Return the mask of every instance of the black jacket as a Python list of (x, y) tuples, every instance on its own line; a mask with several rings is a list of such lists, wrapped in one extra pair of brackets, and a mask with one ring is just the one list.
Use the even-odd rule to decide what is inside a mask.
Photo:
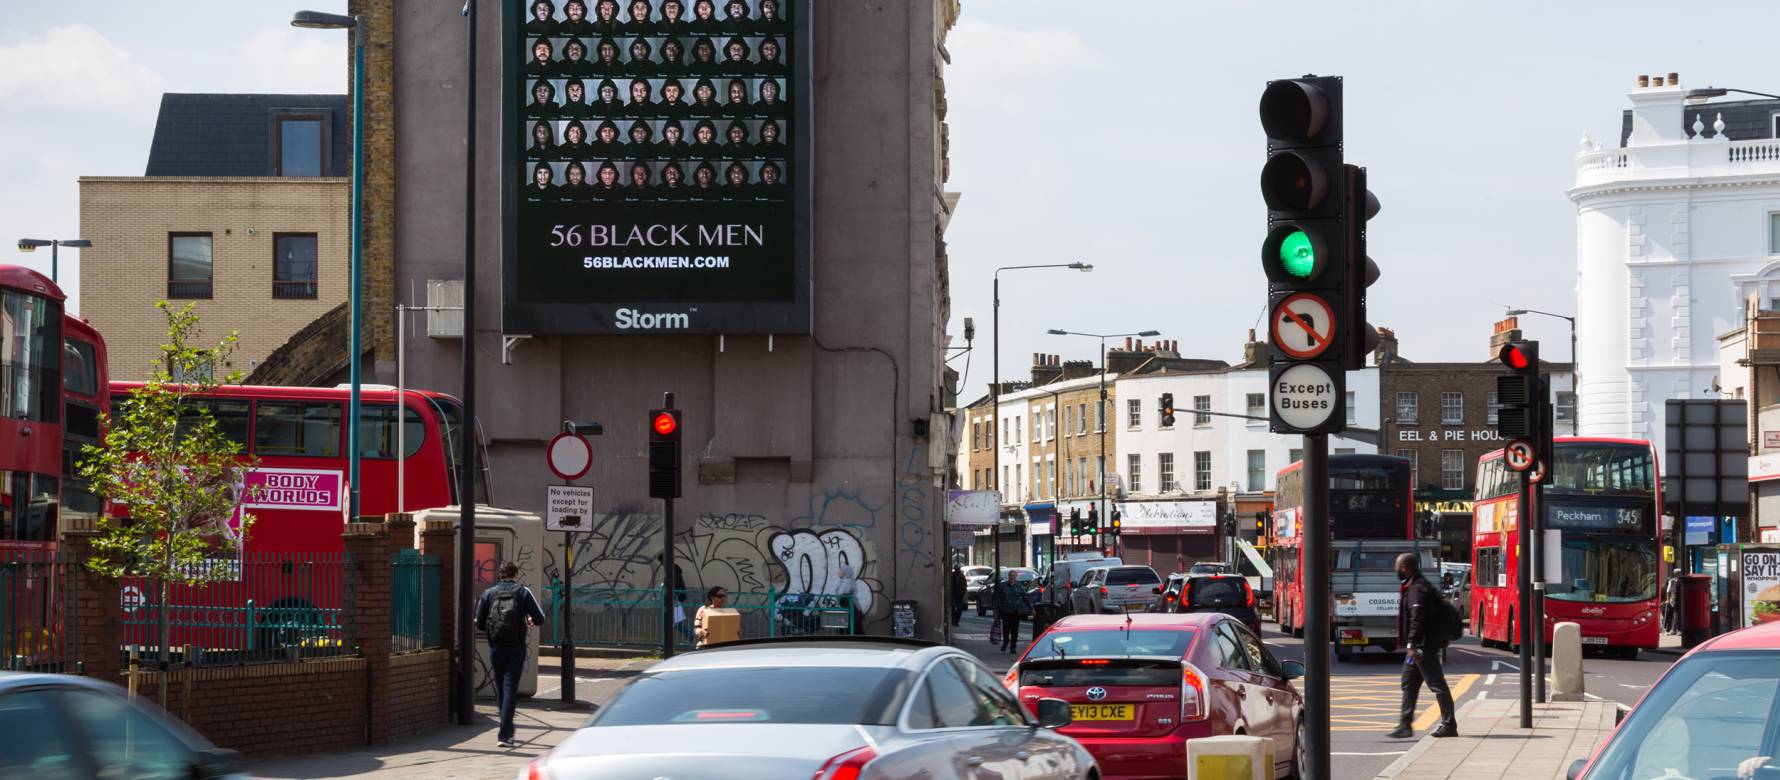
[[(505, 580), (485, 590), (479, 598), (476, 609), (475, 626), (478, 630), (487, 632), (489, 613), (496, 590), (502, 586), (510, 584), (518, 587), (520, 592), (517, 601), (517, 605), (522, 614), (532, 620), (534, 625), (540, 625), (545, 621), (545, 617), (530, 589), (510, 580)], [(524, 646), (526, 642), (522, 639), (518, 646)]]
[(1446, 620), (1447, 609), (1437, 588), (1424, 576), (1419, 573), (1402, 584), (1398, 622), (1399, 637), (1404, 646), (1425, 649), (1438, 649), (1448, 644)]

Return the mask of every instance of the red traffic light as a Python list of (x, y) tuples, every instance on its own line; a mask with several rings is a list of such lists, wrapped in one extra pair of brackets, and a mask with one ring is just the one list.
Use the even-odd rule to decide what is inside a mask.
[(660, 412), (655, 415), (652, 423), (652, 427), (655, 432), (662, 436), (672, 435), (678, 429), (678, 423), (677, 418), (674, 414), (667, 412)]
[(1531, 366), (1531, 359), (1523, 348), (1517, 344), (1510, 343), (1503, 346), (1500, 351), (1498, 357), (1501, 362), (1512, 369), (1523, 370)]

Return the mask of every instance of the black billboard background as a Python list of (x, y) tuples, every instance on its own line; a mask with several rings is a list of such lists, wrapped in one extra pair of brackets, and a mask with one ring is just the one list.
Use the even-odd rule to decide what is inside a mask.
[[(805, 334), (809, 329), (808, 6), (806, 1), (740, 0), (746, 19), (726, 18), (731, 2), (717, 2), (709, 24), (668, 23), (668, 0), (647, 1), (645, 23), (630, 20), (631, 2), (613, 2), (614, 24), (598, 18), (607, 4), (508, 0), (504, 21), (504, 322), (508, 333), (551, 334), (655, 332), (661, 329), (620, 326), (614, 315), (621, 311), (690, 315), (673, 332)], [(664, 54), (677, 45), (682, 51), (679, 66), (667, 63)], [(669, 102), (670, 84), (678, 84), (680, 103)], [(716, 181), (708, 189), (697, 187), (701, 174)], [(539, 42), (547, 43), (546, 60), (536, 58)], [(572, 10), (586, 11), (579, 24), (568, 18)], [(697, 4), (684, 2), (684, 17), (691, 17)], [(708, 88), (709, 104), (698, 101)]]

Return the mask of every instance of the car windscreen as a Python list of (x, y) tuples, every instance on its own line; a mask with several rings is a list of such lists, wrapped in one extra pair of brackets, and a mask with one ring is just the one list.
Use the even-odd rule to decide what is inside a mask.
[(1244, 588), (1245, 583), (1241, 579), (1220, 577), (1195, 579), (1190, 581), (1190, 588), (1187, 592), (1188, 605), (1192, 607), (1222, 607), (1245, 606), (1247, 602), (1247, 594)]
[[(644, 675), (620, 692), (588, 725), (596, 727), (730, 722), (755, 723), (891, 725), (912, 676), (905, 670), (868, 667), (798, 667), (705, 668)], [(849, 695), (834, 695), (841, 690)]]
[(1109, 570), (1106, 584), (1110, 586), (1119, 586), (1137, 584), (1156, 584), (1160, 582), (1159, 576), (1150, 568), (1121, 568)]
[(1066, 628), (1054, 628), (1039, 638), (1026, 656), (1026, 660), (1130, 656), (1183, 656), (1193, 637), (1192, 630), (1118, 629), (1075, 631)]
[(1088, 659), (1087, 663), (1076, 661), (1044, 661), (1022, 666), (1019, 671), (1019, 685), (1053, 687), (1118, 686), (1165, 687), (1181, 685), (1182, 671), (1180, 662), (1143, 659)]
[(1598, 759), (1587, 777), (1620, 780), (1665, 777), (1724, 778), (1751, 776), (1738, 773), (1739, 764), (1761, 757), (1761, 768), (1753, 777), (1780, 776), (1775, 740), (1780, 707), (1780, 652), (1771, 651), (1707, 652), (1682, 659), (1626, 718)]

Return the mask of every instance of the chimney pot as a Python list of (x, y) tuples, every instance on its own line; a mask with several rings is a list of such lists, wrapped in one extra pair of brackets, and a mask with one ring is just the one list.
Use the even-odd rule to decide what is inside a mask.
[(1654, 87), (1662, 87), (1665, 83), (1662, 75), (1653, 75), (1651, 85)]
[(1639, 75), (1637, 78), (1637, 87), (1644, 88), (1650, 86), (1649, 81), (1649, 75)]
[(1672, 86), (1679, 86), (1679, 80), (1678, 73), (1674, 72), (1670, 72), (1667, 76), (1668, 83)]

